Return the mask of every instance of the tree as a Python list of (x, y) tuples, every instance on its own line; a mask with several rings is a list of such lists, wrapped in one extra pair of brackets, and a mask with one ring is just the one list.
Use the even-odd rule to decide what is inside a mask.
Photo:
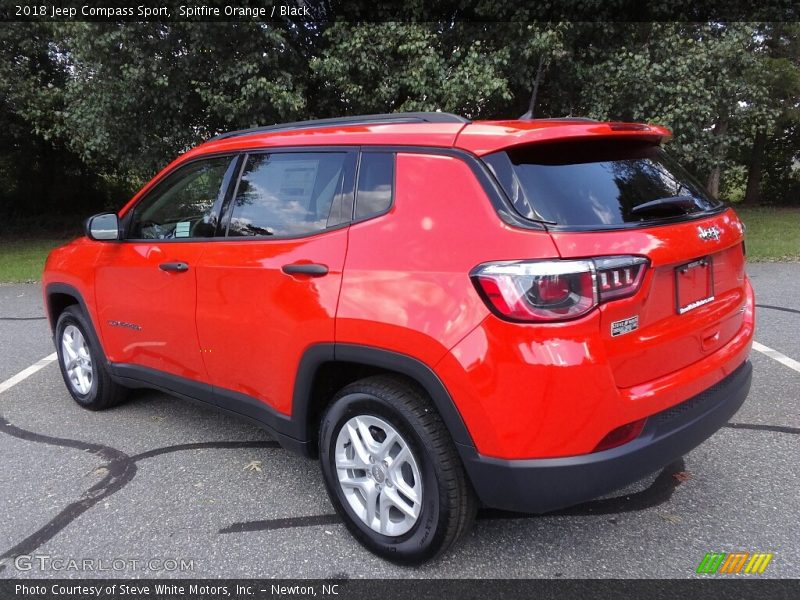
[(88, 163), (102, 170), (136, 178), (152, 175), (170, 157), (221, 131), (302, 117), (305, 111), (305, 65), (301, 56), (292, 52), (285, 28), (253, 22), (227, 23), (182, 22), (172, 23), (58, 24), (56, 50), (69, 76), (63, 91), (64, 108), (47, 131), (69, 140), (70, 147)]
[[(747, 182), (743, 202), (750, 204), (762, 202), (762, 186), (765, 155), (770, 138), (779, 137), (782, 131), (793, 126), (800, 118), (800, 39), (798, 35), (800, 28), (797, 23), (768, 23), (760, 26), (757, 35), (759, 43), (758, 57), (760, 65), (757, 75), (756, 85), (761, 85), (767, 91), (761, 105), (753, 109), (755, 117), (749, 125), (752, 141), (745, 158), (747, 165)], [(795, 151), (789, 160), (793, 161), (796, 157), (796, 144)]]
[(670, 148), (698, 174), (705, 178), (712, 193), (717, 194), (722, 173), (731, 160), (731, 148), (751, 140), (738, 125), (746, 118), (760, 118), (764, 123), (774, 119), (764, 86), (761, 62), (756, 53), (758, 29), (754, 24), (639, 23), (635, 24), (602, 23), (580, 30), (571, 41), (582, 86), (578, 101), (590, 116), (602, 119), (648, 121), (666, 124), (674, 131), (675, 139)]
[[(39, 228), (44, 224), (60, 227), (58, 215), (67, 209), (72, 212), (88, 211), (102, 205), (110, 187), (74, 153), (69, 150), (63, 140), (47, 135), (63, 105), (63, 87), (67, 79), (52, 51), (52, 37), (49, 23), (8, 23), (0, 29), (0, 120), (0, 209), (4, 215), (0, 227), (4, 230), (31, 215), (37, 215), (36, 223)], [(42, 215), (48, 215), (46, 222)]]
[(511, 98), (503, 68), (509, 59), (508, 49), (498, 50), (487, 45), (481, 37), (470, 34), (479, 32), (480, 27), (467, 24), (447, 25), (432, 23), (372, 23), (357, 25), (338, 21), (324, 32), (322, 46), (311, 61), (311, 69), (320, 91), (320, 96), (312, 101), (316, 114), (323, 115), (375, 113), (399, 111), (437, 110), (460, 112), (469, 117), (476, 117), (489, 112)]
[[(555, 23), (527, 21), (525, 8), (510, 7), (507, 23), (460, 22), (458, 9), (438, 22), (356, 23), (329, 20), (301, 23), (13, 23), (0, 30), (0, 117), (4, 147), (0, 149), (0, 175), (5, 199), (23, 180), (20, 156), (32, 156), (31, 165), (59, 159), (59, 169), (79, 177), (95, 191), (81, 193), (87, 199), (103, 196), (116, 205), (123, 188), (134, 188), (178, 153), (221, 131), (306, 118), (411, 110), (444, 110), (475, 118), (516, 118), (531, 108), (534, 92), (536, 117), (588, 116), (600, 119), (656, 122), (670, 127), (675, 134), (669, 148), (716, 193), (738, 182), (737, 195), (758, 202), (763, 187), (771, 197), (797, 201), (787, 191), (796, 179), (799, 86), (797, 23), (615, 23), (611, 22)], [(46, 205), (46, 173), (24, 175), (45, 187), (26, 184), (36, 207)], [(339, 2), (315, 3), (322, 17), (334, 17), (343, 10)], [(491, 7), (477, 4), (476, 14)]]

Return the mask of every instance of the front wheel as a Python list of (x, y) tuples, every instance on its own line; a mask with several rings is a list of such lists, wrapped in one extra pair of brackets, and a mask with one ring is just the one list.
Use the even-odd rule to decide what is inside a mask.
[(93, 341), (94, 337), (89, 335), (90, 327), (82, 311), (76, 306), (69, 306), (59, 316), (56, 326), (55, 340), (61, 372), (69, 392), (79, 405), (90, 410), (101, 410), (116, 405), (124, 400), (128, 390), (111, 380), (103, 361), (101, 351)]
[(373, 376), (348, 385), (336, 395), (321, 421), (319, 442), (321, 467), (328, 492), (334, 506), (355, 538), (375, 554), (398, 563), (419, 564), (442, 553), (468, 531), (476, 513), (477, 502), (447, 429), (426, 396), (403, 379), (391, 376)]

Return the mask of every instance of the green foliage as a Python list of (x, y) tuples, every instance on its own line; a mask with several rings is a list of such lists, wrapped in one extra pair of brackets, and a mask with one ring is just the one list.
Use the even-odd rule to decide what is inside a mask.
[(740, 203), (744, 201), (746, 189), (747, 177), (747, 168), (743, 165), (735, 164), (726, 170), (725, 175), (722, 181), (720, 196), (733, 203)]
[[(719, 169), (722, 194), (741, 199), (756, 158), (763, 157), (763, 199), (773, 202), (797, 202), (800, 185), (796, 167), (800, 145), (800, 25), (793, 23), (550, 23), (526, 21), (524, 9), (509, 8), (509, 22), (361, 23), (334, 21), (301, 24), (229, 23), (8, 23), (0, 31), (0, 138), (0, 204), (25, 195), (33, 197), (28, 209), (49, 209), (58, 185), (37, 188), (29, 183), (51, 160), (85, 201), (80, 206), (115, 205), (177, 154), (221, 131), (302, 118), (412, 110), (445, 110), (476, 118), (515, 118), (527, 111), (537, 74), (536, 116), (589, 116), (601, 119), (648, 121), (667, 125), (675, 132), (670, 147), (703, 181)], [(759, 132), (767, 135), (761, 150), (753, 144)], [(22, 157), (39, 168), (24, 170)]]
[(798, 159), (798, 148), (800, 148), (800, 118), (788, 118), (780, 123), (776, 132), (767, 143), (764, 176), (763, 203), (768, 204), (798, 204), (800, 197), (800, 163)]
[(357, 114), (381, 112), (438, 110), (457, 111), (467, 116), (477, 116), (485, 112), (487, 107), (510, 99), (508, 83), (501, 69), (509, 60), (509, 49), (488, 48), (480, 39), (474, 39), (464, 32), (475, 28), (460, 25), (447, 29), (429, 23), (371, 23), (357, 26), (350, 23), (339, 22), (331, 26), (323, 36), (324, 43), (320, 54), (312, 58), (310, 64), (313, 78), (318, 82), (320, 96), (315, 104), (319, 114)]
[(235, 127), (277, 121), (302, 116), (305, 104), (303, 72), (306, 64), (289, 47), (285, 31), (259, 23), (193, 23), (147, 23), (102, 24), (76, 23), (61, 26), (57, 50), (70, 74), (64, 90), (64, 107), (52, 129), (53, 134), (69, 140), (70, 147), (91, 163), (113, 172), (142, 176), (151, 173), (164, 164), (165, 159), (219, 132)]
[(615, 24), (599, 24), (604, 39), (616, 40), (612, 47), (590, 45), (576, 48), (580, 78), (584, 82), (579, 102), (592, 117), (603, 119), (645, 121), (667, 124), (676, 136), (670, 148), (697, 173), (707, 175), (714, 164), (726, 162), (731, 147), (745, 143), (750, 137), (741, 127), (729, 126), (725, 135), (718, 135), (713, 128), (722, 120), (735, 125), (755, 118), (768, 128), (776, 117), (776, 111), (768, 103), (769, 90), (764, 85), (761, 60), (754, 47), (755, 26), (738, 23), (725, 26), (689, 23), (661, 23)]

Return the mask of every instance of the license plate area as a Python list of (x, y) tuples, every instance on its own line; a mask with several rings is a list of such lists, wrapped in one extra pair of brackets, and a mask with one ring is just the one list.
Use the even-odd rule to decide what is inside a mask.
[(683, 314), (697, 308), (714, 300), (713, 262), (711, 257), (703, 257), (684, 264), (675, 268), (676, 309), (678, 314)]

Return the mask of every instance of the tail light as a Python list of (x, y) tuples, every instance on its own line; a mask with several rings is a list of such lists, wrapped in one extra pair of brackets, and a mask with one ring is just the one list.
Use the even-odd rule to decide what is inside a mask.
[(647, 259), (642, 257), (625, 256), (621, 257), (607, 257), (590, 260), (561, 260), (494, 262), (481, 265), (472, 271), (471, 277), (477, 289), (490, 308), (501, 317), (509, 320), (531, 322), (550, 322), (574, 319), (586, 314), (601, 302), (626, 297), (635, 293), (641, 285), (647, 265)]
[(609, 258), (600, 258), (593, 260), (597, 271), (597, 278), (599, 298), (601, 302), (630, 296), (638, 291), (646, 269), (647, 259), (642, 257), (613, 257)]

